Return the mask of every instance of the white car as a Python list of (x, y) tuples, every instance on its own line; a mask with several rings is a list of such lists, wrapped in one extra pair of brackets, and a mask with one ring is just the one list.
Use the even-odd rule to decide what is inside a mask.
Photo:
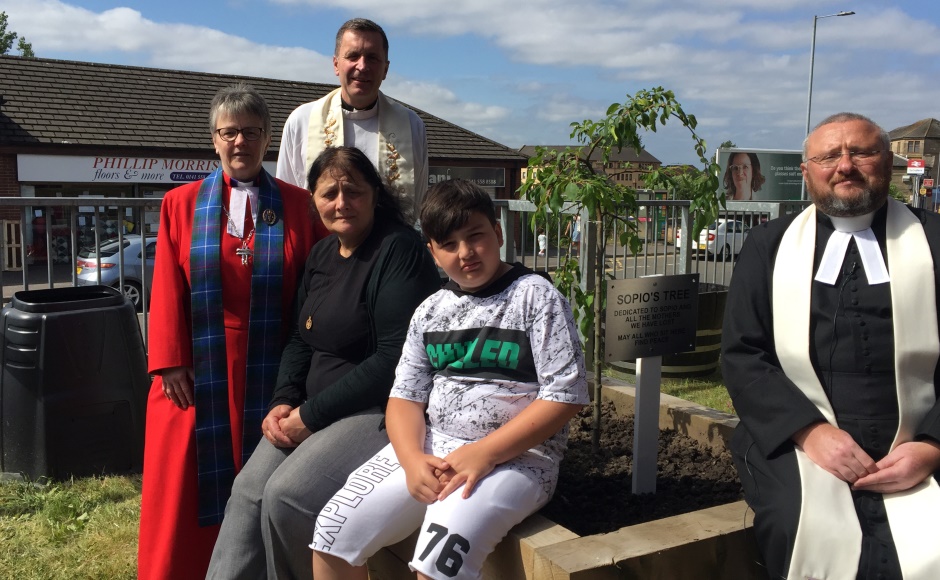
[[(719, 255), (727, 259), (739, 253), (749, 230), (749, 226), (740, 221), (724, 219), (719, 219), (700, 232), (698, 243), (691, 247), (694, 256), (699, 252), (705, 252), (710, 256)], [(681, 228), (677, 233), (676, 246), (681, 247), (683, 238)]]

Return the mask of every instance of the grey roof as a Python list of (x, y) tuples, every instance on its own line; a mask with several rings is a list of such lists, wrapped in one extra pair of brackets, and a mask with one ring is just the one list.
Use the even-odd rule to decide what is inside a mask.
[(889, 132), (889, 137), (891, 141), (903, 139), (940, 139), (940, 121), (932, 118), (928, 118), (916, 122), (912, 124), (894, 129)]
[[(614, 161), (625, 161), (633, 163), (661, 163), (661, 161), (643, 149), (638, 153), (631, 148), (627, 147), (618, 152), (612, 153), (610, 159)], [(568, 148), (577, 148), (579, 145), (574, 144), (570, 145), (541, 145), (543, 148), (555, 151), (562, 151)], [(525, 145), (518, 150), (528, 158), (534, 155), (537, 146)], [(596, 151), (591, 160), (596, 160), (600, 157)]]
[[(59, 144), (66, 146), (93, 146), (157, 148), (214, 152), (208, 134), (208, 110), (213, 96), (220, 87), (242, 81), (252, 84), (267, 99), (274, 126), (271, 152), (277, 150), (284, 121), (292, 110), (302, 103), (318, 99), (337, 86), (262, 78), (13, 56), (0, 56), (0, 147)], [(410, 106), (424, 122), (427, 128), (429, 157), (440, 158), (512, 161), (523, 165), (526, 158), (517, 151)]]

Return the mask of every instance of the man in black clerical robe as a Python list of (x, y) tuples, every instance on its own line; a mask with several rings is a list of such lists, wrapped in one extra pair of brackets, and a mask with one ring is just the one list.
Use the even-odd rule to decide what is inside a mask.
[(821, 122), (804, 142), (802, 170), (813, 205), (801, 213), (773, 220), (751, 230), (735, 269), (725, 315), (722, 346), (722, 373), (741, 421), (732, 439), (732, 451), (748, 503), (755, 512), (754, 531), (771, 578), (940, 578), (940, 541), (932, 528), (940, 517), (940, 420), (938, 358), (938, 270), (935, 259), (940, 258), (940, 216), (888, 199), (893, 156), (887, 134), (869, 118), (842, 112)]

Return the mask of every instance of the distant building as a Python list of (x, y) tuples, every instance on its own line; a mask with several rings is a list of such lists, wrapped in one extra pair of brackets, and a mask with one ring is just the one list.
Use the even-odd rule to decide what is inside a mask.
[(930, 156), (935, 158), (940, 151), (940, 121), (932, 118), (928, 118), (909, 125), (897, 128), (889, 132), (892, 152), (910, 158), (926, 158)]
[(912, 181), (907, 179), (907, 160), (912, 159), (923, 159), (926, 171), (923, 177), (936, 179), (938, 175), (937, 169), (940, 152), (940, 120), (928, 118), (916, 122), (910, 125), (899, 127), (888, 132), (892, 151), (895, 155), (892, 178), (892, 183), (896, 184), (901, 191), (912, 193)]
[[(592, 157), (592, 165), (596, 171), (603, 169), (612, 181), (634, 189), (641, 189), (645, 187), (644, 176), (662, 165), (661, 161), (642, 149), (639, 153), (630, 148), (625, 148), (618, 153), (613, 153), (608, 164), (604, 167), (598, 152), (596, 158)], [(519, 151), (527, 157), (534, 156), (537, 146), (522, 146)], [(547, 146), (543, 148), (559, 152), (573, 146), (557, 145)], [(525, 182), (528, 172), (528, 167), (523, 167), (521, 171), (521, 180)]]

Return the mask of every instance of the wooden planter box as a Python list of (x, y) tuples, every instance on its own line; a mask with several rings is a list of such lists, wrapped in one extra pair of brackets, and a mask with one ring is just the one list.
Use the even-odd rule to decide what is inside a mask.
[[(743, 501), (733, 503), (623, 528), (611, 533), (581, 537), (535, 513), (513, 529), (486, 561), (483, 575), (486, 580), (599, 580), (630, 578), (675, 580), (712, 578), (759, 579), (766, 578), (751, 530), (753, 514)], [(659, 421), (660, 429), (673, 429), (717, 449), (724, 449), (737, 422), (736, 417), (662, 394)], [(384, 549), (368, 561), (371, 580), (396, 580), (415, 577), (406, 566), (414, 551), (416, 534), (400, 543)], [(621, 382), (604, 378), (603, 397), (613, 402), (618, 411), (633, 414), (634, 388)]]

